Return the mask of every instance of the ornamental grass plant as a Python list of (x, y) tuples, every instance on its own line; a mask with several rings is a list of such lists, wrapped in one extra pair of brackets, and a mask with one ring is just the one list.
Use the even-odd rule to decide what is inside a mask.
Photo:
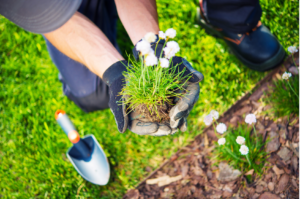
[(275, 86), (273, 91), (270, 93), (270, 97), (268, 101), (272, 104), (272, 110), (276, 115), (280, 117), (283, 116), (290, 116), (290, 114), (300, 115), (299, 114), (299, 98), (296, 94), (300, 93), (299, 92), (299, 75), (294, 75), (296, 76), (293, 76), (287, 80), (281, 79), (275, 82), (274, 83)]
[[(283, 73), (282, 78), (274, 82), (274, 87), (269, 93), (270, 97), (266, 100), (271, 104), (272, 104), (272, 110), (275, 114), (275, 115), (280, 117), (284, 116), (288, 116), (288, 117), (292, 114), (299, 116), (299, 68), (296, 68), (298, 74), (293, 75), (289, 72), (287, 72)], [(289, 46), (291, 47), (288, 47), (288, 51), (292, 54), (292, 58), (294, 65), (297, 66), (294, 59), (293, 54), (294, 53), (298, 52), (297, 48), (293, 46)]]
[(213, 153), (213, 159), (217, 160), (216, 164), (219, 164), (221, 162), (226, 162), (234, 168), (239, 170), (242, 172), (246, 172), (252, 169), (260, 176), (263, 172), (262, 168), (263, 168), (265, 161), (267, 157), (267, 153), (264, 151), (266, 144), (263, 140), (262, 136), (257, 135), (255, 127), (256, 119), (255, 114), (248, 114), (245, 119), (245, 121), (248, 125), (243, 124), (239, 124), (237, 128), (228, 127), (223, 123), (218, 123), (217, 120), (219, 116), (218, 112), (213, 110), (210, 114), (205, 117), (204, 121), (206, 125), (213, 124), (218, 141), (216, 142), (216, 146)]
[[(129, 56), (127, 70), (123, 73), (126, 80), (126, 84), (120, 94), (124, 96), (124, 102), (127, 106), (127, 114), (134, 110), (143, 114), (148, 120), (155, 122), (161, 122), (169, 119), (169, 112), (171, 108), (175, 103), (174, 99), (182, 97), (185, 91), (184, 86), (189, 78), (188, 76), (182, 76), (186, 70), (178, 71), (178, 64), (173, 64), (172, 58), (180, 49), (176, 41), (167, 41), (170, 39), (175, 37), (176, 31), (171, 28), (164, 32), (160, 31), (158, 37), (152, 33), (147, 33), (141, 41), (137, 43), (136, 48), (139, 52), (139, 59), (137, 60)], [(165, 41), (159, 59), (155, 56), (158, 45), (160, 41)], [(155, 46), (155, 50), (151, 49), (151, 44)]]

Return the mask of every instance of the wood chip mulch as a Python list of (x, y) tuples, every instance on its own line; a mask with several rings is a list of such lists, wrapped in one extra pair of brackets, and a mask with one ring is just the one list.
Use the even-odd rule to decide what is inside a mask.
[[(237, 126), (238, 123), (243, 123), (245, 115), (252, 112), (258, 116), (256, 126), (257, 131), (266, 139), (270, 139), (265, 150), (271, 154), (267, 160), (263, 168), (264, 172), (263, 176), (259, 177), (250, 170), (247, 174), (252, 174), (254, 182), (249, 184), (245, 177), (245, 174), (233, 169), (224, 162), (214, 167), (213, 162), (210, 158), (217, 139), (212, 126), (207, 127), (202, 134), (196, 136), (195, 140), (185, 147), (181, 149), (146, 178), (134, 189), (129, 190), (123, 198), (126, 199), (146, 199), (169, 198), (183, 199), (206, 198), (223, 198), (278, 199), (283, 198), (290, 199), (299, 198), (299, 118), (295, 116), (280, 118), (275, 121), (268, 117), (263, 111), (270, 109), (269, 105), (263, 106), (261, 100), (265, 95), (264, 93), (273, 85), (272, 80), (276, 79), (284, 72), (291, 69), (293, 65), (290, 57), (284, 62), (284, 66), (276, 69), (271, 72), (262, 80), (257, 85), (251, 92), (247, 94), (222, 115), (218, 121), (231, 126)], [(298, 64), (299, 62), (298, 55), (294, 55)]]

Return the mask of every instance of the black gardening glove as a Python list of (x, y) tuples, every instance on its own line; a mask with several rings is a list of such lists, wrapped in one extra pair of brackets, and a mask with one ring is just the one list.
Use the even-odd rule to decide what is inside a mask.
[(115, 119), (119, 132), (124, 133), (126, 130), (128, 126), (128, 117), (126, 113), (126, 108), (124, 104), (121, 102), (123, 101), (122, 97), (120, 93), (125, 83), (124, 77), (122, 73), (127, 70), (125, 66), (129, 65), (128, 64), (128, 62), (124, 60), (125, 61), (121, 61), (117, 62), (108, 68), (103, 75), (103, 80), (109, 87), (109, 106), (111, 110), (114, 115)]

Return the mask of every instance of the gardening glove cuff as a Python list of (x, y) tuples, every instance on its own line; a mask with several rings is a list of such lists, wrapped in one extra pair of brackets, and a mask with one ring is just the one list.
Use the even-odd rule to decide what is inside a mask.
[[(152, 49), (155, 53), (156, 57), (159, 58), (163, 49), (163, 47), (166, 41), (163, 39), (159, 39), (158, 35), (156, 35), (156, 41), (151, 43), (150, 44)], [(139, 51), (136, 50), (136, 44), (133, 49), (132, 48), (133, 54), (134, 56), (137, 61), (139, 60)], [(164, 51), (162, 54), (162, 57), (164, 57)], [(141, 38), (141, 40), (139, 42), (143, 40)], [(158, 41), (158, 45), (157, 43)], [(157, 44), (157, 48), (156, 46)]]
[(128, 62), (124, 60), (123, 60), (115, 63), (106, 70), (103, 75), (103, 81), (109, 86), (111, 86), (113, 82), (122, 76), (124, 78), (122, 73), (127, 70), (126, 67), (128, 64)]
[(103, 75), (103, 80), (109, 87), (109, 106), (111, 110), (114, 115), (115, 119), (119, 132), (123, 133), (126, 131), (128, 124), (128, 116), (126, 115), (125, 106), (122, 102), (122, 97), (120, 93), (125, 83), (125, 79), (122, 73), (126, 71), (126, 67), (128, 64), (128, 62), (124, 60), (115, 63), (106, 70)]

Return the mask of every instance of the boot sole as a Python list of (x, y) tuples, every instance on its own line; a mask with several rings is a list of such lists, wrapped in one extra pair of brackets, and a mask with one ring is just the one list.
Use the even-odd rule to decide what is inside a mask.
[[(261, 72), (270, 70), (275, 68), (279, 66), (280, 62), (281, 64), (286, 56), (286, 55), (285, 51), (281, 45), (280, 46), (280, 47), (276, 54), (272, 57), (266, 61), (262, 63), (254, 63), (246, 59), (238, 52), (235, 49), (231, 48), (230, 49), (237, 58), (245, 65), (251, 69), (258, 71), (262, 71)], [(205, 22), (201, 17), (200, 12), (200, 8), (197, 8), (197, 23), (204, 29), (206, 33), (214, 37), (222, 39), (227, 43), (227, 41), (225, 40), (220, 32), (216, 30)]]

